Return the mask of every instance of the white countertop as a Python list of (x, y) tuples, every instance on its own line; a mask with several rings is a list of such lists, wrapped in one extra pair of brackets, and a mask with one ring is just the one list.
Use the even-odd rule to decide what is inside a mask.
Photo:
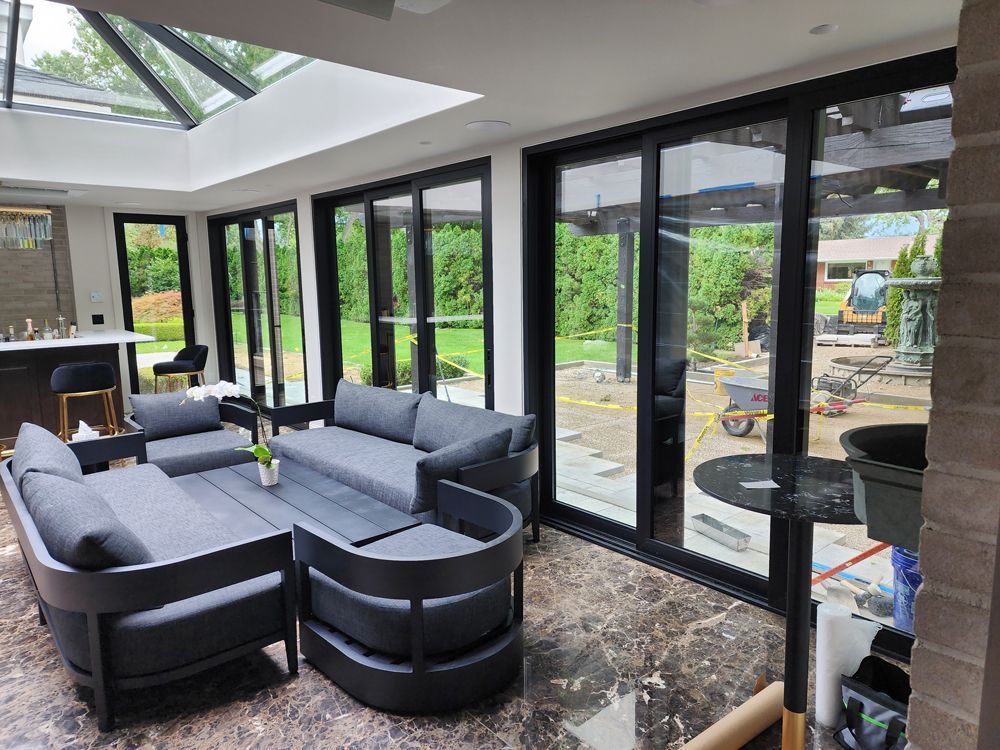
[(23, 351), (47, 348), (64, 348), (155, 341), (154, 337), (125, 330), (115, 329), (110, 329), (99, 331), (78, 331), (76, 338), (28, 341), (0, 342), (0, 353), (14, 351)]

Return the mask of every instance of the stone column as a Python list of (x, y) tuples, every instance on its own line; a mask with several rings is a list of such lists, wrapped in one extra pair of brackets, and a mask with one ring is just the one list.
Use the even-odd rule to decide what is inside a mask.
[(924, 481), (920, 563), (925, 582), (917, 597), (915, 623), (917, 641), (913, 651), (909, 735), (913, 750), (975, 750), (995, 746), (999, 705), (983, 712), (980, 707), (995, 699), (1000, 674), (984, 671), (988, 661), (995, 664), (1000, 646), (1000, 611), (991, 611), (991, 602), (998, 599), (994, 569), (1000, 511), (1000, 391), (992, 371), (1000, 357), (1000, 41), (1000, 0), (965, 0), (960, 23), (953, 128), (956, 144), (949, 171), (947, 193), (950, 215), (945, 227), (937, 346), (934, 359), (928, 457), (930, 462)]

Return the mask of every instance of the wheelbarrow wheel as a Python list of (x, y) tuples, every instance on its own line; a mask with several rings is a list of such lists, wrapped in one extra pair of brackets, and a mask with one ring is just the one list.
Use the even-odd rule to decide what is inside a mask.
[[(741, 419), (723, 418), (721, 421), (724, 429), (728, 434), (737, 437), (745, 437), (750, 434), (754, 426), (754, 418)], [(729, 413), (743, 411), (738, 407), (734, 405), (724, 410), (723, 417)]]

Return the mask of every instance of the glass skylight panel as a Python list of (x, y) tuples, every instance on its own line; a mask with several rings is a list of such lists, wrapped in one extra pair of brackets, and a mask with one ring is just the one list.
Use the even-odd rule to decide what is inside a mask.
[(13, 101), (94, 113), (131, 116), (171, 122), (177, 121), (135, 74), (76, 10), (68, 6), (46, 0), (36, 0), (32, 5), (21, 3), (20, 32), (23, 41), (16, 50)]
[(128, 41), (132, 47), (174, 95), (199, 122), (206, 119), (237, 103), (240, 99), (148, 35), (131, 21), (120, 16), (108, 15), (107, 19)]
[(174, 31), (183, 37), (204, 54), (236, 76), (257, 89), (263, 89), (312, 61), (312, 58), (305, 57), (292, 53), (279, 51), (244, 42), (174, 28)]

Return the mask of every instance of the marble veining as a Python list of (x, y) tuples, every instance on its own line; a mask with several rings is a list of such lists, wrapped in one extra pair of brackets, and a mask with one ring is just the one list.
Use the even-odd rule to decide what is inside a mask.
[[(6, 511), (0, 507), (0, 748), (19, 748), (367, 748), (676, 748), (747, 698), (760, 671), (780, 679), (783, 650), (783, 620), (763, 610), (565, 534), (544, 527), (540, 544), (525, 546), (525, 663), (521, 676), (501, 694), (456, 713), (427, 717), (386, 714), (359, 704), (304, 661), (296, 678), (286, 675), (281, 644), (194, 677), (165, 686), (121, 694), (116, 731), (98, 733), (89, 690), (76, 687), (64, 673), (47, 629), (39, 625), (30, 583)], [(747, 746), (753, 750), (779, 747), (779, 729), (775, 727)], [(827, 734), (811, 733), (808, 746), (814, 750), (831, 750), (837, 746)]]

